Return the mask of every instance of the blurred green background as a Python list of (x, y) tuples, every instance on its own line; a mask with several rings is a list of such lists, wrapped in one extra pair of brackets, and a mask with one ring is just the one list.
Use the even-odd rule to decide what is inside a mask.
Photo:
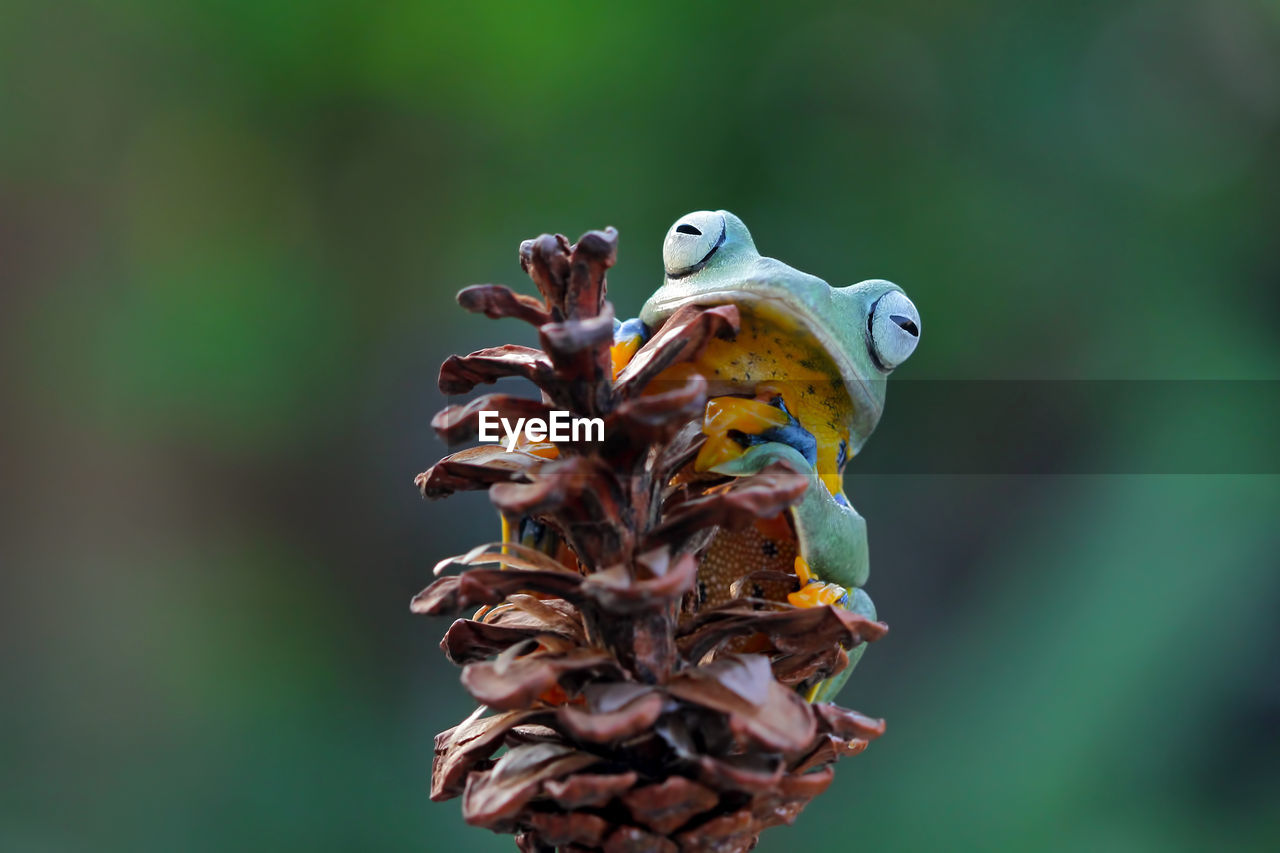
[[(406, 607), (436, 559), (494, 536), (483, 495), (424, 505), (411, 481), (445, 450), (429, 431), (438, 363), (450, 353), (529, 338), (525, 328), (463, 314), (452, 293), (480, 280), (527, 286), (515, 260), (521, 238), (615, 224), (622, 237), (610, 295), (628, 317), (659, 282), (664, 231), (684, 211), (724, 206), (745, 218), (762, 250), (839, 284), (882, 276), (904, 285), (924, 315), (922, 347), (894, 379), (1280, 379), (1280, 7), (1271, 2), (794, 2), (770, 11), (745, 4), (192, 3), (87, 2), (6, 3), (0, 23), (0, 347), (3, 358), (3, 701), (0, 705), (0, 849), (18, 851), (513, 850), (510, 840), (462, 825), (457, 804), (427, 801), (432, 737), (471, 709), (436, 644), (445, 622), (411, 618)], [(853, 462), (847, 491), (869, 523), (874, 571), (869, 589), (893, 632), (868, 653), (842, 702), (888, 720), (888, 735), (838, 769), (836, 784), (791, 827), (766, 833), (759, 850), (1191, 850), (1280, 848), (1280, 478), (1273, 475), (1073, 475), (1069, 457), (1056, 476), (860, 476)], [(1064, 424), (1081, 459), (1140, 460), (1234, 414), (1187, 405), (1188, 419), (1155, 416), (1112, 394), (1109, 408)], [(893, 389), (874, 447), (895, 430)]]

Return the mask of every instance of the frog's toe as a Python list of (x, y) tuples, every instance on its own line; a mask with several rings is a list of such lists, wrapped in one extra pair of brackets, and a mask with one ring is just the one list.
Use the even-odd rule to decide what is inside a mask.
[(707, 401), (704, 419), (704, 431), (710, 433), (723, 433), (732, 430), (748, 435), (756, 435), (771, 429), (788, 425), (792, 420), (783, 409), (762, 401), (741, 397), (726, 396), (713, 398)]
[(839, 606), (848, 609), (849, 605), (849, 595), (847, 589), (837, 584), (813, 580), (803, 586), (799, 590), (788, 595), (788, 602), (797, 608), (805, 608), (829, 605)]

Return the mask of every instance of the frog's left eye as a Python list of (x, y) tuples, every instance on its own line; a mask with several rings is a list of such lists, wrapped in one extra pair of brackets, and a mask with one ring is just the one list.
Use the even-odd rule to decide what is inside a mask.
[(871, 350), (874, 357), (886, 371), (892, 370), (906, 360), (914, 351), (919, 341), (920, 331), (920, 317), (913, 303), (901, 291), (893, 290), (881, 297), (874, 305), (868, 323)]
[(683, 216), (669, 230), (663, 243), (663, 260), (667, 276), (677, 278), (695, 272), (705, 264), (724, 241), (726, 230), (724, 218), (721, 214), (710, 211), (700, 211)]

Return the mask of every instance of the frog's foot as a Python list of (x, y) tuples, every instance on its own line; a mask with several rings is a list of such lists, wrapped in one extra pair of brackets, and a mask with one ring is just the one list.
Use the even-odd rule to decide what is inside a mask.
[[(860, 588), (846, 588), (837, 584), (824, 582), (812, 573), (803, 557), (796, 556), (796, 573), (802, 585), (799, 590), (790, 594), (787, 600), (795, 607), (804, 608), (828, 605), (840, 607), (871, 619), (875, 619), (875, 608), (868, 595)], [(848, 662), (843, 670), (830, 678), (814, 683), (805, 692), (805, 698), (810, 702), (827, 701), (835, 697), (846, 682), (865, 650), (866, 643), (859, 643), (847, 652)]]
[[(835, 675), (812, 685), (805, 694), (805, 698), (810, 702), (832, 701), (843, 687), (865, 651), (867, 643), (860, 642), (847, 652), (848, 662), (844, 669)], [(840, 588), (845, 595), (838, 605), (871, 620), (876, 618), (875, 608), (869, 596), (860, 588), (846, 589)], [(806, 591), (804, 589), (792, 595), (798, 595)], [(837, 586), (831, 583), (822, 586)]]
[(716, 466), (741, 457), (748, 448), (767, 443), (779, 443), (795, 449), (811, 466), (816, 465), (817, 453), (816, 439), (787, 410), (780, 396), (774, 396), (770, 401), (730, 396), (714, 397), (707, 402), (702, 431), (708, 437), (694, 464), (697, 471), (713, 470)]
[(636, 317), (623, 322), (614, 321), (613, 343), (611, 347), (611, 361), (614, 379), (630, 361), (643, 343), (647, 341), (650, 335), (649, 331), (642, 321)]
[(805, 608), (828, 605), (846, 606), (849, 591), (837, 584), (812, 581), (804, 586), (799, 590), (788, 595), (788, 602), (796, 607)]
[(823, 582), (812, 573), (804, 557), (798, 555), (795, 559), (795, 572), (801, 584), (800, 589), (787, 595), (788, 603), (796, 607), (803, 608), (831, 605), (849, 608), (849, 590), (837, 584)]

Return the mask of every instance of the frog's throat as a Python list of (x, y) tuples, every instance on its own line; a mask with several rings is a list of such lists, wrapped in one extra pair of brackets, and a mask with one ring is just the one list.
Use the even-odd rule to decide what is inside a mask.
[(852, 404), (852, 422), (850, 426), (850, 453), (856, 453), (878, 423), (881, 416), (883, 404), (863, 376), (860, 368), (845, 350), (823, 319), (805, 310), (784, 293), (752, 292), (735, 288), (697, 293), (646, 306), (646, 312), (660, 316), (664, 319), (685, 305), (715, 306), (729, 304), (739, 306), (763, 316), (776, 312), (795, 323), (814, 339), (839, 372), (846, 392)]

